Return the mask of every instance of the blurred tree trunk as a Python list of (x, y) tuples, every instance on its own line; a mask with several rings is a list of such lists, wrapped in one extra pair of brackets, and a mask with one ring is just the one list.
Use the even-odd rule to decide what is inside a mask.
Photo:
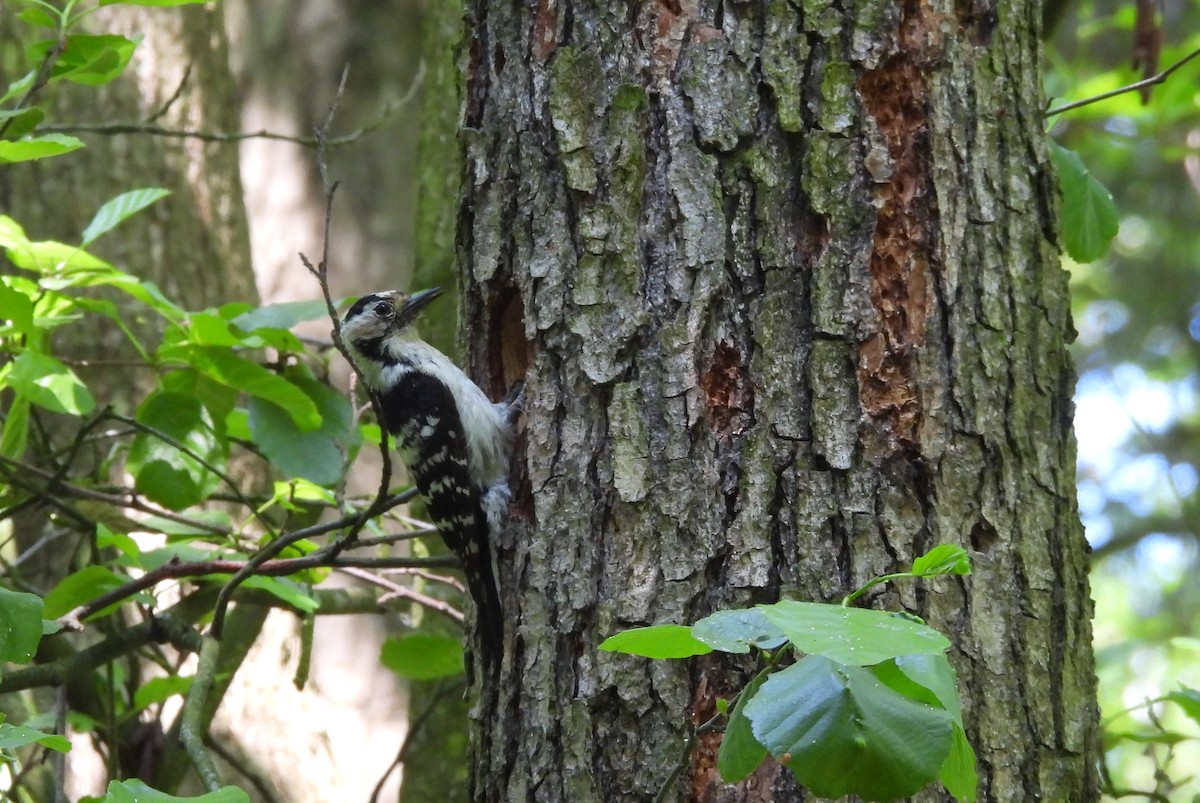
[[(227, 145), (184, 138), (155, 137), (142, 133), (99, 133), (97, 126), (151, 122), (165, 128), (216, 131), (237, 131), (236, 105), (218, 10), (192, 6), (178, 9), (101, 8), (87, 20), (87, 31), (145, 36), (124, 73), (113, 82), (96, 88), (64, 82), (52, 84), (38, 102), (46, 111), (48, 126), (73, 126), (71, 133), (86, 142), (86, 148), (51, 159), (4, 166), (0, 192), (0, 209), (21, 224), (32, 239), (79, 243), (85, 226), (102, 204), (124, 191), (145, 187), (165, 187), (173, 193), (125, 223), (118, 232), (101, 238), (88, 250), (137, 276), (154, 282), (170, 297), (193, 309), (256, 299), (236, 151)], [(54, 341), (61, 353), (81, 361), (76, 370), (108, 401), (129, 409), (153, 380), (152, 373), (129, 368), (137, 354), (116, 327), (97, 316), (57, 332)], [(44, 29), (33, 29), (10, 15), (0, 15), (0, 84), (6, 85), (28, 68), (20, 51), (31, 41), (48, 36)], [(128, 313), (129, 328), (151, 348), (157, 343), (158, 323), (125, 295), (98, 289)], [(58, 559), (42, 565), (50, 574), (34, 582), (44, 590), (62, 568), (60, 559), (70, 551), (58, 550)], [(37, 539), (39, 527), (17, 528)], [(15, 270), (0, 257), (0, 270)]]
[[(88, 147), (63, 157), (5, 167), (0, 190), (0, 208), (24, 225), (30, 237), (76, 242), (99, 206), (119, 193), (138, 187), (160, 186), (173, 193), (122, 228), (122, 235), (99, 239), (92, 251), (140, 277), (156, 282), (168, 296), (195, 308), (256, 299), (236, 149), (226, 144), (183, 138), (152, 137), (142, 133), (103, 133), (87, 130), (103, 124), (152, 122), (164, 128), (229, 132), (240, 128), (220, 9), (195, 6), (174, 9), (116, 7), (99, 10), (87, 20), (87, 32), (144, 35), (127, 70), (113, 82), (97, 88), (62, 82), (51, 85), (43, 99), (48, 125), (79, 125), (83, 130), (72, 130)], [(19, 54), (28, 42), (49, 35), (18, 21), (13, 15), (0, 15), (1, 80), (6, 85), (26, 69)], [(126, 349), (119, 332), (108, 327), (87, 343), (101, 354)]]
[[(1097, 732), (1086, 551), (1075, 503), (1067, 280), (1058, 260), (1055, 187), (1041, 126), (1039, 4), (1032, 1), (834, 4), (755, 0), (737, 3), (468, 3), (464, 113), (466, 165), (459, 234), (472, 369), (495, 393), (527, 371), (526, 478), (514, 524), (497, 548), (509, 630), (501, 678), (477, 678), (473, 796), (478, 800), (650, 800), (678, 760), (688, 723), (702, 722), (747, 679), (746, 667), (715, 659), (653, 663), (597, 651), (601, 639), (633, 625), (692, 621), (715, 610), (792, 596), (832, 602), (877, 574), (895, 571), (938, 542), (970, 549), (976, 569), (968, 578), (883, 588), (871, 604), (913, 611), (950, 636), (981, 780), (980, 801), (1094, 800)], [(724, 788), (715, 773), (716, 734), (698, 741), (672, 800), (805, 800), (788, 771), (769, 761), (741, 789)]]

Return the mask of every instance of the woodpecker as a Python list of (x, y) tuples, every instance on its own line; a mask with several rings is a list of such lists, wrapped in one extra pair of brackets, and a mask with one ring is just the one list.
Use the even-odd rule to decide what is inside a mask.
[(484, 663), (497, 665), (502, 647), (503, 619), (490, 548), (490, 534), (500, 528), (511, 496), (507, 482), (514, 423), (523, 403), (520, 391), (497, 404), (445, 355), (419, 338), (414, 322), (420, 311), (443, 292), (436, 287), (409, 295), (395, 290), (364, 295), (346, 312), (339, 331), (364, 379), (381, 403), (384, 427), (395, 437), (408, 469), (442, 538), (462, 564), (468, 587), (477, 607)]

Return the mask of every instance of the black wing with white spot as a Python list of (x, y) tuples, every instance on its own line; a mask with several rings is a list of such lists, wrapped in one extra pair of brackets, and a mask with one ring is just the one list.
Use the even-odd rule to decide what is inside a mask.
[(430, 517), (450, 549), (461, 560), (469, 590), (477, 606), (485, 644), (499, 644), (503, 629), (500, 601), (488, 543), (488, 526), (481, 502), (482, 491), (471, 479), (465, 434), (453, 394), (442, 382), (430, 374), (416, 371), (404, 375), (382, 397), (386, 426), (408, 453), (407, 462), (414, 480), (426, 503)]

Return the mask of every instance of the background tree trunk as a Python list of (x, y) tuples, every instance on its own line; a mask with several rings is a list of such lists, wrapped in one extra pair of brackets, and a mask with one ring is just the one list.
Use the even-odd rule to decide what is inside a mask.
[[(646, 2), (630, 6), (557, 0), (519, 4), (468, 2), (464, 112), (466, 168), (459, 234), (472, 368), (495, 395), (527, 369), (526, 482), (517, 520), (497, 549), (509, 628), (503, 677), (483, 684), (476, 712), (476, 800), (646, 801), (676, 764), (689, 722), (701, 722), (746, 679), (746, 667), (712, 659), (659, 663), (596, 651), (600, 640), (629, 626), (694, 620), (718, 608), (796, 597), (830, 602), (877, 574), (901, 569), (927, 548), (948, 541), (970, 549), (976, 570), (968, 578), (882, 588), (871, 604), (914, 611), (950, 636), (981, 780), (980, 801), (1095, 800), (1097, 736), (1086, 553), (1075, 502), (1067, 281), (1058, 259), (1054, 185), (1041, 124), (1039, 4), (925, 2)], [(770, 762), (736, 791), (719, 784), (715, 734), (699, 742), (676, 789), (682, 800), (804, 800), (787, 771)]]
[[(129, 37), (144, 36), (124, 73), (108, 85), (94, 87), (62, 82), (51, 85), (39, 100), (50, 124), (84, 127), (72, 133), (86, 143), (86, 148), (54, 159), (0, 166), (0, 209), (21, 224), (32, 239), (78, 243), (86, 225), (102, 204), (123, 192), (143, 187), (164, 187), (173, 193), (88, 247), (90, 251), (138, 277), (154, 282), (171, 298), (192, 309), (256, 300), (247, 226), (236, 150), (225, 144), (133, 133), (112, 134), (86, 130), (101, 125), (152, 122), (165, 128), (225, 132), (237, 130), (236, 101), (220, 10), (193, 6), (175, 9), (116, 7), (97, 10), (76, 33), (116, 33)], [(74, 367), (100, 398), (130, 412), (155, 381), (152, 371), (130, 368), (138, 362), (133, 348), (112, 322), (95, 315), (54, 333), (55, 345), (61, 354), (82, 361)], [(95, 735), (114, 756), (122, 774), (144, 772), (162, 757), (154, 724), (134, 721), (110, 731), (102, 726)], [(23, 577), (44, 594), (86, 554), (88, 542), (65, 538), (22, 566)], [(85, 736), (77, 735), (62, 783), (71, 799), (103, 792), (105, 768)], [(20, 23), (13, 14), (0, 14), (0, 85), (6, 85), (28, 69), (20, 50), (32, 40), (49, 37), (49, 32)], [(152, 350), (160, 337), (159, 322), (124, 294), (98, 290), (125, 312), (129, 328)], [(14, 519), (17, 548), (22, 551), (46, 533), (45, 511), (35, 510)], [(105, 702), (90, 685), (80, 684), (69, 689), (71, 706), (105, 723)], [(74, 428), (39, 412), (45, 419), (46, 438), (61, 445)], [(129, 678), (148, 678), (145, 666), (132, 661), (123, 668)], [(107, 459), (106, 445), (90, 456), (96, 465)], [(247, 487), (263, 479), (242, 474)], [(0, 258), (0, 271), (15, 270)]]

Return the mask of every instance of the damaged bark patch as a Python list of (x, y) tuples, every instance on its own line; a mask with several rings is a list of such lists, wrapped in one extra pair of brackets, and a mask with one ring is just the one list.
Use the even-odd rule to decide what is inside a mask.
[(557, 37), (558, 9), (556, 0), (538, 0), (532, 28), (532, 51), (534, 58), (539, 62), (544, 64), (557, 48)]
[(484, 309), (492, 313), (487, 321), (489, 331), (486, 376), (486, 385), (492, 398), (502, 398), (516, 382), (525, 378), (533, 358), (533, 343), (526, 338), (524, 326), (525, 315), (522, 297), (514, 284), (506, 283), (495, 291), (494, 301)]
[(718, 437), (726, 440), (745, 431), (753, 422), (753, 388), (750, 381), (748, 369), (740, 353), (732, 344), (718, 343), (714, 350), (712, 361), (707, 371), (700, 377), (700, 386), (705, 395), (705, 403), (711, 428)]
[(887, 452), (908, 451), (918, 444), (922, 410), (917, 373), (917, 353), (925, 338), (925, 325), (930, 304), (930, 270), (935, 257), (934, 217), (936, 213), (928, 125), (928, 86), (924, 68), (933, 63), (938, 38), (935, 20), (925, 17), (920, 0), (906, 0), (897, 50), (877, 69), (864, 72), (857, 82), (864, 109), (876, 122), (892, 163), (890, 176), (877, 186), (879, 207), (873, 239), (870, 300), (876, 316), (874, 333), (860, 344), (857, 370), (860, 402), (864, 413), (874, 422)]

